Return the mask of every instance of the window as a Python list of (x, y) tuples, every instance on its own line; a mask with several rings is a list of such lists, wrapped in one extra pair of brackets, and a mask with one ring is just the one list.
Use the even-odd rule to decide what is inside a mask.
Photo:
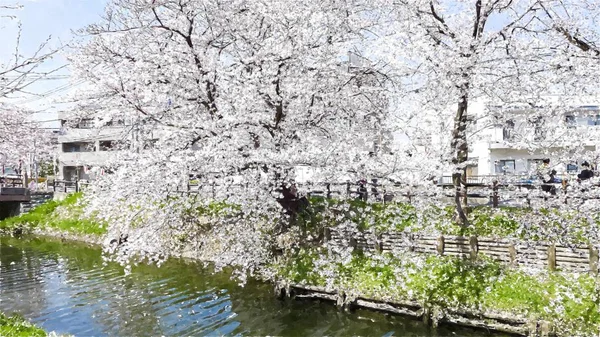
[(63, 152), (89, 152), (94, 151), (94, 144), (92, 143), (88, 143), (82, 142), (84, 143), (63, 143), (62, 146)]
[(507, 120), (503, 128), (503, 140), (513, 140), (514, 136), (514, 130), (515, 124), (513, 120)]
[(534, 117), (530, 119), (529, 120), (529, 124), (533, 126), (534, 130), (534, 140), (536, 141), (540, 141), (545, 139), (546, 137), (546, 131), (544, 127), (545, 122), (543, 118), (540, 116), (536, 117)]
[(514, 173), (515, 171), (515, 160), (497, 160), (495, 164), (495, 173), (498, 174)]
[(85, 129), (93, 128), (94, 127), (94, 123), (92, 119), (82, 119), (77, 123), (76, 127), (78, 128)]
[(565, 120), (567, 127), (568, 128), (572, 128), (576, 127), (577, 123), (577, 120), (575, 116), (571, 115), (567, 115), (566, 117), (565, 115)]
[(112, 141), (100, 141), (99, 144), (100, 151), (111, 151), (115, 149), (116, 147), (116, 142)]
[(106, 126), (110, 127), (111, 126), (121, 126), (125, 125), (124, 120), (120, 119), (115, 119), (108, 121), (106, 124)]
[(575, 163), (571, 163), (567, 164), (567, 172), (569, 173), (573, 173), (578, 172), (578, 165)]
[(596, 126), (600, 125), (600, 115), (590, 115), (592, 116), (587, 116), (587, 125), (592, 126)]

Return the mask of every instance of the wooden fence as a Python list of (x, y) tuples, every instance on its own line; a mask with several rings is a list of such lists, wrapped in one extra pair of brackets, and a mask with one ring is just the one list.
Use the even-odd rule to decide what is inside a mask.
[(390, 232), (376, 233), (372, 231), (354, 233), (333, 228), (326, 228), (325, 237), (330, 244), (340, 247), (352, 247), (363, 251), (378, 252), (390, 252), (403, 251), (427, 254), (447, 255), (475, 259), (482, 254), (495, 260), (515, 266), (522, 265), (553, 270), (558, 269), (573, 272), (587, 272), (598, 273), (598, 266), (599, 256), (598, 249), (592, 245), (579, 245), (565, 246), (552, 243), (537, 242), (533, 244), (503, 239), (480, 237), (442, 236), (436, 236)]

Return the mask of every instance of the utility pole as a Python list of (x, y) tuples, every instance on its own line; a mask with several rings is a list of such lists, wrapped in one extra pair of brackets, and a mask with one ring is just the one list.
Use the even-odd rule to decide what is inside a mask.
[(52, 169), (53, 167), (52, 173), (53, 179), (56, 180), (56, 154), (57, 153), (53, 152), (52, 157)]
[(35, 190), (37, 190), (38, 178), (38, 171), (37, 158), (37, 154), (36, 139), (38, 134), (38, 130), (36, 125), (36, 131), (34, 139), (34, 149), (32, 161), (33, 163), (33, 169), (32, 174), (34, 177), (34, 186)]

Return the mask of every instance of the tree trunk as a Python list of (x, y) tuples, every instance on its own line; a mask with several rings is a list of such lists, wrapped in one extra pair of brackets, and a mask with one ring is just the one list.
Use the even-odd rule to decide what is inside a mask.
[(455, 192), (454, 200), (456, 207), (456, 223), (464, 227), (468, 226), (467, 215), (467, 196), (466, 173), (466, 163), (468, 159), (468, 146), (466, 133), (467, 121), (468, 96), (465, 92), (460, 98), (454, 122), (453, 136), (451, 146), (454, 154), (452, 162), (454, 171), (452, 175)]

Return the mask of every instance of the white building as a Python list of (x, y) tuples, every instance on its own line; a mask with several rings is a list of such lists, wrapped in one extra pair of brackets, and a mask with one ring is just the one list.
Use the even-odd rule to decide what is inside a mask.
[(67, 114), (59, 113), (59, 118), (61, 121), (61, 129), (58, 139), (57, 149), (58, 179), (71, 180), (89, 180), (95, 178), (91, 169), (95, 167), (102, 167), (107, 161), (111, 155), (111, 151), (115, 150), (117, 141), (122, 140), (125, 133), (124, 123), (122, 121), (100, 128), (93, 128), (93, 121), (90, 119), (81, 119), (73, 120), (69, 118)]
[[(469, 168), (467, 174), (471, 176), (502, 175), (530, 175), (544, 158), (548, 158), (551, 162), (550, 166), (563, 176), (580, 172), (582, 162), (586, 161), (595, 169), (600, 161), (595, 151), (600, 144), (600, 106), (591, 104), (582, 104), (579, 100), (554, 111), (545, 107), (527, 108), (486, 108), (487, 116), (479, 119), (473, 128), (480, 131), (471, 146), (468, 158), (478, 163), (477, 165)], [(481, 114), (482, 105), (472, 110), (472, 115)]]

